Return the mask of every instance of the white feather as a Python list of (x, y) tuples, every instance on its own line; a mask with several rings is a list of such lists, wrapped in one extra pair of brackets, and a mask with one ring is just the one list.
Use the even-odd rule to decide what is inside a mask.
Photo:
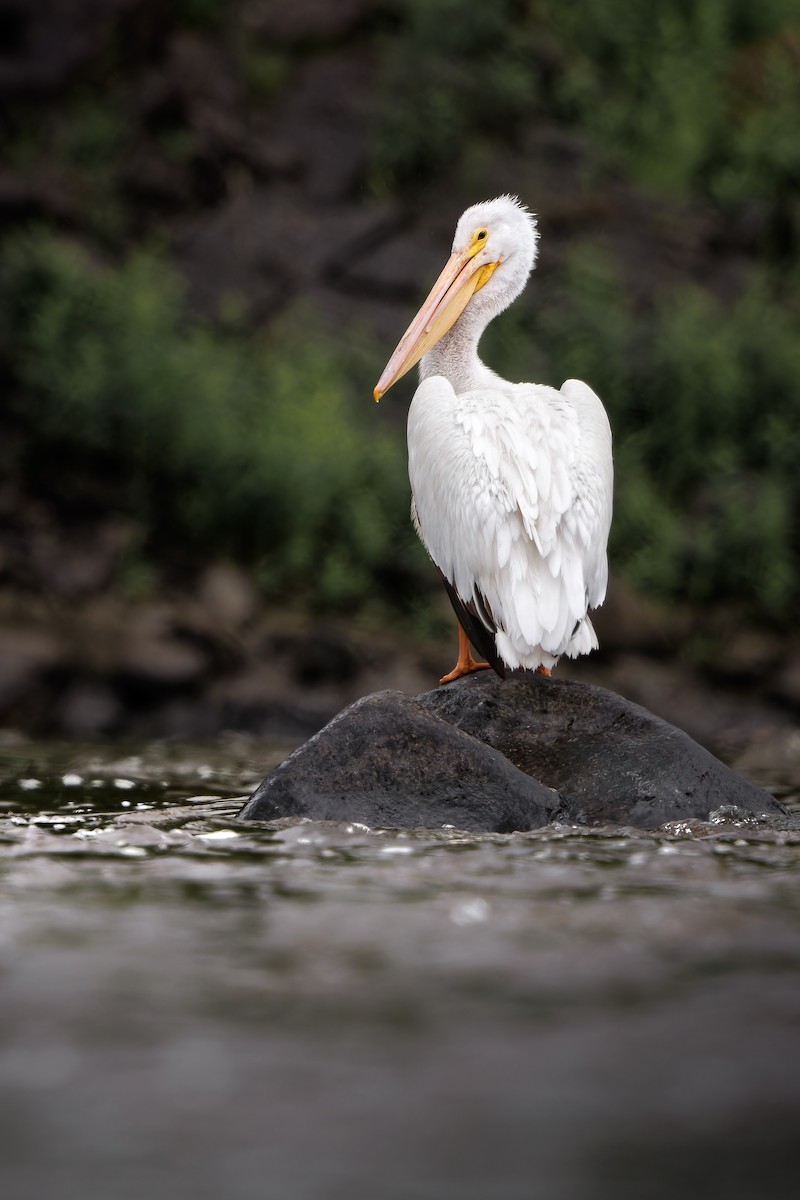
[(468, 210), (460, 220), (454, 245), (477, 226), (487, 227), (490, 252), (502, 260), (486, 285), (473, 298), (451, 330), (421, 361), (421, 380), (408, 415), (409, 473), (419, 534), (434, 561), (466, 603), (480, 593), (495, 620), (497, 654), (511, 668), (551, 667), (563, 653), (572, 657), (597, 647), (597, 639), (586, 612), (604, 600), (607, 580), (606, 548), (611, 519), (613, 480), (610, 425), (600, 400), (585, 383), (569, 379), (560, 390), (541, 385), (507, 383), (479, 360), (476, 346), (483, 327), (522, 290), (535, 258), (536, 240), (534, 219), (512, 199), (505, 197)]

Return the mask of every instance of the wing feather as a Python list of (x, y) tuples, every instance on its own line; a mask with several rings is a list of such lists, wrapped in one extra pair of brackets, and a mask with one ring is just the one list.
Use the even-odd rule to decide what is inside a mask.
[(607, 577), (606, 545), (611, 513), (612, 470), (609, 425), (600, 401), (585, 384), (570, 380), (560, 391), (539, 385), (498, 385), (457, 394), (446, 379), (438, 375), (422, 381), (409, 410), (409, 470), (420, 536), (438, 567), (466, 608), (490, 613), (499, 655), (510, 667), (552, 665), (561, 654), (583, 653), (597, 642), (586, 609), (603, 601)]

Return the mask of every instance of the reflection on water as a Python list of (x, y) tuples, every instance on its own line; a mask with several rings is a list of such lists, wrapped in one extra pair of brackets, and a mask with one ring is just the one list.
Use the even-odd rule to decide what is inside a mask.
[(722, 810), (709, 823), (687, 822), (654, 833), (559, 826), (523, 835), (466, 835), (456, 830), (397, 832), (341, 824), (247, 825), (234, 819), (243, 798), (283, 753), (233, 738), (203, 751), (158, 745), (129, 754), (58, 747), (7, 746), (0, 762), (0, 1183), (3, 1197), (156, 1197), (419, 1200), (580, 1200), (584, 1197), (794, 1196), (796, 1124), (800, 1113), (800, 832), (797, 821), (772, 825)]

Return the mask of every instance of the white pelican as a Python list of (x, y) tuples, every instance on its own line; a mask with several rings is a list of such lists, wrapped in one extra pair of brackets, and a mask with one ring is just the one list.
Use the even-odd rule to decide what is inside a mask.
[[(450, 259), (387, 364), (374, 392), (376, 401), (418, 361), (421, 379), (408, 413), (408, 444), (413, 520), (422, 541), (439, 570), (459, 620), (459, 660), (442, 684), (490, 664), (502, 677), (508, 669), (524, 668), (548, 675), (562, 654), (572, 658), (598, 647), (596, 635), (587, 613), (605, 599), (608, 571), (606, 550), (612, 511), (613, 474), (610, 425), (600, 399), (585, 383), (569, 379), (559, 390), (540, 384), (507, 382), (482, 363), (476, 351), (483, 331), (523, 290), (536, 259), (538, 235), (534, 216), (515, 198), (505, 196), (470, 207), (458, 220)], [(470, 654), (470, 641), (490, 662), (477, 664)]]

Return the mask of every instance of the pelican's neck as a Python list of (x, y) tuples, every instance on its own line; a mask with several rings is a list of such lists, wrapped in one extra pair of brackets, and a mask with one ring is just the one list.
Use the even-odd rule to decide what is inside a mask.
[(490, 314), (483, 320), (479, 319), (483, 314), (465, 310), (452, 327), (420, 361), (419, 370), (420, 381), (435, 376), (443, 376), (450, 382), (456, 394), (483, 387), (488, 387), (497, 382), (498, 376), (482, 362), (478, 355), (477, 350), (481, 335), (494, 314)]

